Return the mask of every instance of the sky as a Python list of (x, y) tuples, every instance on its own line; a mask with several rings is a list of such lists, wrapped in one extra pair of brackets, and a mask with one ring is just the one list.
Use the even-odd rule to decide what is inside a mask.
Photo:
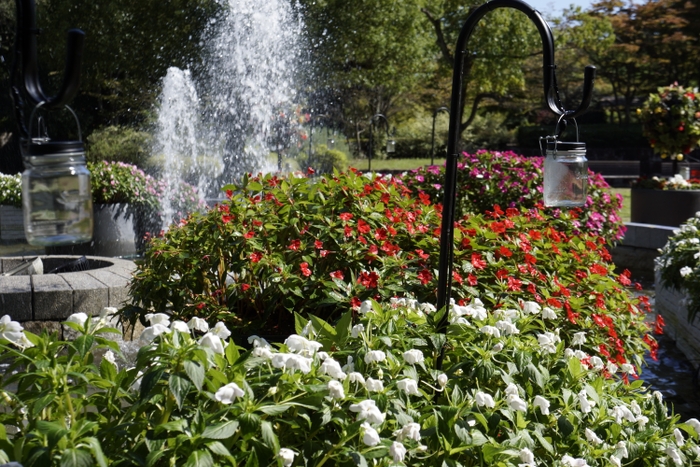
[(547, 17), (551, 15), (555, 16), (559, 16), (564, 9), (573, 4), (574, 5), (581, 6), (584, 10), (589, 8), (596, 0), (523, 0), (528, 4)]

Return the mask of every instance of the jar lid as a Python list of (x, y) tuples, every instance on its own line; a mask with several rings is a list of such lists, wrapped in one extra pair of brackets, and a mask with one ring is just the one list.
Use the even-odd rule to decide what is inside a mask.
[(25, 146), (27, 149), (25, 155), (30, 156), (64, 155), (74, 155), (77, 153), (84, 153), (85, 151), (83, 141), (79, 140), (71, 141), (59, 141), (40, 139), (33, 139)]
[(546, 144), (546, 151), (563, 151), (586, 151), (586, 142), (566, 142), (547, 139)]

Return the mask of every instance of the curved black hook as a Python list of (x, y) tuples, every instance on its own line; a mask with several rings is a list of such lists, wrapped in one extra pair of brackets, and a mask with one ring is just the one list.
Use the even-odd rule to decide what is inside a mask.
[[(480, 19), (489, 12), (499, 8), (512, 8), (523, 12), (535, 25), (542, 39), (543, 47), (543, 81), (545, 102), (550, 110), (565, 121), (574, 118), (587, 110), (592, 96), (595, 67), (591, 66), (585, 67), (584, 78), (583, 98), (579, 108), (571, 112), (564, 109), (559, 99), (556, 84), (554, 57), (554, 39), (550, 28), (539, 12), (520, 0), (492, 0), (475, 9), (469, 16), (462, 27), (456, 46), (453, 76), (447, 160), (444, 187), (440, 249), (437, 306), (438, 311), (445, 308), (450, 298), (452, 272), (457, 162), (457, 151), (460, 138), (460, 127), (463, 114), (464, 87), (465, 81), (463, 71), (467, 52), (466, 45)], [(446, 332), (448, 320), (448, 310), (446, 310), (438, 326), (438, 331)]]
[(73, 99), (77, 93), (80, 79), (80, 70), (83, 54), (85, 33), (78, 29), (72, 29), (68, 31), (67, 46), (67, 57), (62, 86), (55, 96), (48, 96), (44, 91), (41, 85), (38, 74), (36, 37), (38, 33), (36, 26), (35, 0), (16, 0), (17, 10), (17, 38), (18, 56), (21, 60), (21, 69), (23, 77), (23, 85), (27, 98), (34, 105), (44, 102), (44, 108), (51, 108), (63, 106)]

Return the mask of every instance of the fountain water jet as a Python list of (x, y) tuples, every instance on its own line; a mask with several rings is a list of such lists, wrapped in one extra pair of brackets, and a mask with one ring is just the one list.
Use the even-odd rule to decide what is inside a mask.
[(247, 172), (268, 172), (278, 168), (267, 160), (270, 153), (276, 150), (269, 142), (276, 137), (273, 125), (280, 114), (289, 114), (295, 106), (296, 93), (294, 79), (302, 56), (300, 42), (302, 23), (295, 15), (288, 0), (218, 0), (222, 13), (211, 21), (203, 36), (206, 43), (202, 64), (190, 72), (171, 68), (164, 79), (159, 111), (155, 153), (165, 156), (164, 171), (169, 194), (174, 192), (180, 179), (196, 185), (205, 197), (217, 197), (220, 186), (236, 179)]

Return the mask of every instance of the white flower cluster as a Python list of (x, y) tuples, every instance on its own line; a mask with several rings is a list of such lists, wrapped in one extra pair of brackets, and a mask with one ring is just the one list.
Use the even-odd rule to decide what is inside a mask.
[(164, 313), (149, 313), (144, 316), (150, 325), (144, 329), (140, 337), (140, 341), (145, 344), (150, 344), (157, 336), (177, 331), (189, 335), (195, 331), (205, 334), (198, 341), (199, 345), (212, 351), (218, 354), (224, 354), (225, 348), (227, 344), (226, 339), (230, 338), (231, 333), (223, 322), (217, 322), (215, 326), (210, 329), (208, 323), (203, 319), (196, 317), (191, 318), (187, 323), (179, 320), (170, 321), (170, 316)]
[(13, 321), (9, 315), (5, 315), (0, 318), (0, 339), (8, 341), (23, 350), (24, 349), (35, 346), (27, 337), (24, 332), (24, 329), (19, 322)]

